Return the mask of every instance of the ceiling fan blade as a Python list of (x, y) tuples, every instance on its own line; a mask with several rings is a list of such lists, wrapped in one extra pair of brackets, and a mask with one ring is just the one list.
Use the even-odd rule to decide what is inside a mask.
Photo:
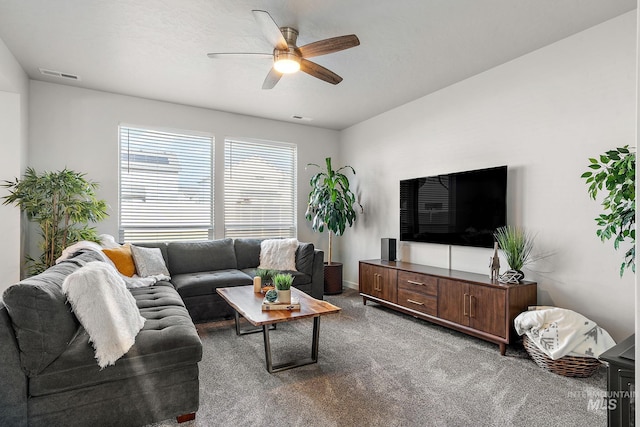
[(234, 57), (242, 57), (251, 56), (256, 57), (273, 58), (273, 54), (269, 53), (250, 53), (230, 52), (226, 52), (222, 53), (209, 53), (206, 55), (210, 58), (214, 59)]
[(284, 50), (288, 49), (288, 45), (278, 26), (268, 12), (261, 10), (252, 10), (254, 18), (260, 27), (264, 35), (274, 48)]
[(282, 76), (283, 75), (274, 69), (276, 68), (271, 68), (270, 72), (269, 72), (264, 81), (262, 87), (262, 89), (272, 89), (278, 82)]
[(343, 80), (340, 76), (324, 67), (316, 63), (303, 59), (301, 59), (301, 71), (302, 71), (312, 76), (327, 82), (335, 85), (339, 83)]
[(303, 58), (308, 58), (328, 54), (357, 46), (361, 43), (355, 34), (350, 35), (340, 36), (322, 40), (305, 45), (299, 48)]

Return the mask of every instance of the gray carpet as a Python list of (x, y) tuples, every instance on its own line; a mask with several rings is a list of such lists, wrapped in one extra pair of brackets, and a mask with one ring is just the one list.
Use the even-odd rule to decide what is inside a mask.
[[(606, 368), (602, 367), (594, 376), (586, 379), (572, 379), (550, 373), (538, 367), (521, 347), (509, 346), (505, 357), (500, 356), (498, 346), (392, 311), (370, 302), (365, 307), (356, 291), (348, 289), (343, 294), (324, 298), (343, 309), (340, 314), (325, 316), (321, 320), (319, 363), (274, 374), (266, 372), (262, 334), (236, 336), (232, 320), (197, 325), (204, 347), (204, 353), (200, 368), (200, 407), (195, 421), (179, 424), (172, 420), (156, 423), (157, 426), (395, 426), (606, 426), (606, 414), (601, 401), (606, 389)], [(312, 320), (278, 324), (278, 330), (270, 333), (275, 364), (296, 355), (303, 357), (310, 355)]]

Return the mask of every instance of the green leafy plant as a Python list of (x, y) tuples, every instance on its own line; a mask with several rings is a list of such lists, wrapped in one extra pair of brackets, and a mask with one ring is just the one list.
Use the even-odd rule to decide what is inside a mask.
[[(340, 172), (348, 168), (355, 176), (355, 170), (350, 166), (343, 166), (336, 170), (332, 170), (331, 159), (329, 156), (326, 160), (326, 170), (316, 173), (310, 180), (311, 189), (308, 200), (308, 205), (305, 215), (306, 219), (310, 221), (313, 231), (323, 232), (326, 227), (329, 233), (328, 265), (332, 263), (332, 234), (339, 236), (345, 232), (347, 226), (351, 227), (356, 219), (356, 212), (353, 206), (357, 204), (362, 212), (362, 206), (357, 202), (355, 194), (350, 189), (349, 178)], [(318, 164), (311, 164), (307, 165), (320, 168)]]
[(105, 201), (97, 199), (95, 194), (98, 184), (85, 179), (83, 174), (66, 169), (56, 172), (46, 172), (39, 174), (32, 168), (27, 168), (23, 178), (4, 182), (3, 186), (9, 190), (10, 194), (3, 197), (5, 205), (17, 205), (26, 215), (27, 219), (39, 224), (42, 241), (39, 246), (43, 254), (37, 259), (26, 255), (27, 265), (30, 274), (38, 274), (53, 265), (64, 249), (71, 244), (82, 240), (99, 241), (95, 228), (89, 227), (88, 222), (97, 222), (107, 217), (107, 205)]
[(586, 179), (588, 186), (588, 193), (594, 201), (600, 192), (604, 192), (605, 196), (601, 203), (604, 210), (595, 220), (599, 228), (596, 230), (596, 234), (603, 242), (613, 238), (614, 249), (619, 249), (619, 244), (627, 240), (632, 244), (630, 249), (625, 254), (620, 269), (620, 277), (624, 274), (625, 269), (630, 267), (635, 273), (635, 162), (636, 158), (635, 153), (631, 152), (628, 146), (618, 148), (607, 151), (598, 158), (590, 158), (589, 171), (583, 173), (581, 177)]
[(498, 243), (500, 249), (504, 254), (508, 263), (510, 268), (520, 272), (524, 266), (532, 261), (532, 255), (534, 239), (532, 235), (522, 229), (512, 226), (506, 226), (498, 228), (493, 235)]
[(287, 273), (278, 273), (273, 278), (274, 285), (277, 290), (285, 290), (283, 291), (289, 290), (292, 284), (294, 279), (292, 275)]
[(259, 269), (261, 268), (257, 269), (255, 275), (261, 278), (261, 282), (263, 285), (267, 284), (272, 283), (273, 278), (278, 272), (277, 270), (267, 269)]

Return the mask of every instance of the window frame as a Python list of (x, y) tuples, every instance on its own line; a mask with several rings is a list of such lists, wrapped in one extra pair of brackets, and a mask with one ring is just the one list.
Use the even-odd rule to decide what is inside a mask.
[[(118, 126), (118, 134), (117, 138), (118, 144), (118, 231), (119, 241), (152, 242), (178, 240), (202, 240), (213, 239), (215, 234), (215, 215), (214, 211), (215, 183), (215, 139), (214, 134), (190, 130), (177, 129), (121, 123)], [(171, 225), (164, 228), (153, 226), (145, 226), (135, 227), (123, 225), (123, 176), (124, 170), (123, 165), (125, 152), (122, 139), (123, 133), (127, 129), (144, 132), (160, 134), (166, 136), (175, 135), (186, 139), (192, 138), (200, 143), (205, 142), (209, 144), (208, 151), (208, 166), (199, 168), (208, 172), (209, 188), (204, 197), (208, 198), (208, 205), (209, 213), (208, 224), (184, 226)], [(125, 238), (127, 229), (144, 230), (145, 228), (161, 230), (160, 234), (164, 232), (166, 237), (157, 237)], [(188, 235), (188, 230), (201, 230), (207, 228), (206, 236), (193, 237)]]
[[(240, 137), (225, 137), (223, 151), (224, 151), (223, 168), (223, 186), (224, 190), (222, 195), (224, 214), (224, 221), (223, 234), (225, 238), (297, 238), (298, 228), (298, 147), (296, 143), (259, 139)], [(292, 221), (284, 226), (275, 224), (273, 228), (257, 227), (251, 224), (245, 226), (236, 224), (229, 226), (229, 213), (231, 208), (230, 199), (228, 193), (228, 165), (229, 159), (232, 155), (229, 150), (233, 144), (252, 144), (256, 146), (270, 147), (278, 149), (290, 150), (292, 156), (289, 160), (291, 163), (290, 171), (292, 176), (290, 183), (291, 188), (287, 198), (291, 206), (289, 213)], [(290, 231), (286, 234), (279, 234), (269, 233), (269, 230), (283, 230), (286, 229)], [(246, 152), (242, 155), (248, 155)]]

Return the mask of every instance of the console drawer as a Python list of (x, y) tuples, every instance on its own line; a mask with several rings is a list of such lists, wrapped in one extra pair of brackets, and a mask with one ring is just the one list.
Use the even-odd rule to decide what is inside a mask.
[(430, 296), (437, 296), (438, 292), (437, 278), (417, 273), (413, 273), (402, 271), (398, 273), (398, 290), (404, 290)]
[(403, 289), (398, 289), (398, 304), (411, 309), (433, 316), (437, 316), (437, 297), (435, 296), (410, 291)]

